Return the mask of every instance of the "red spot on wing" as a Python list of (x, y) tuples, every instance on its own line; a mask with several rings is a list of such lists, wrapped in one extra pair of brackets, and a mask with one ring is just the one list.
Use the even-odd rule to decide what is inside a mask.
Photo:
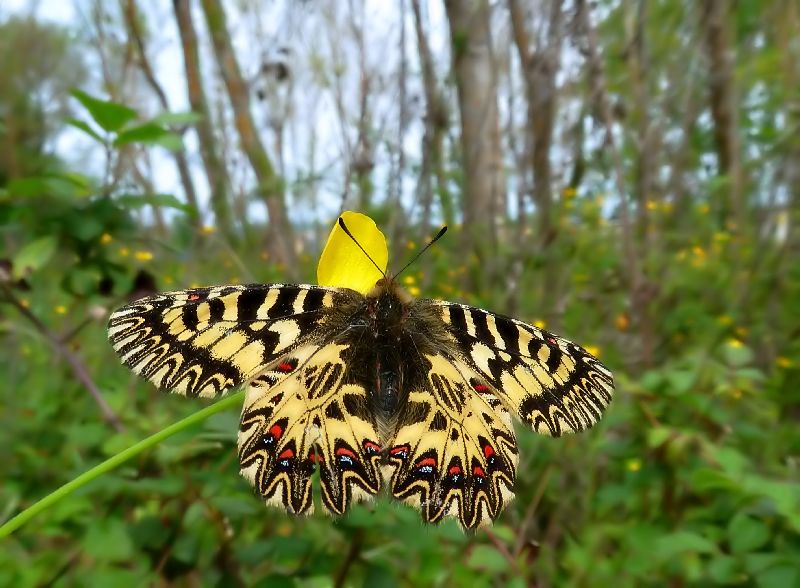
[(484, 454), (486, 458), (490, 457), (495, 454), (495, 453), (493, 449), (490, 445), (485, 445), (483, 449)]
[(283, 428), (278, 424), (276, 423), (269, 429), (269, 433), (276, 439), (280, 438), (283, 432)]
[(323, 456), (319, 453), (318, 453), (313, 449), (312, 449), (309, 454), (308, 460), (312, 462), (313, 463), (321, 463), (325, 460), (323, 460)]
[(417, 462), (416, 466), (414, 467), (419, 468), (427, 466), (436, 467), (436, 460), (432, 457), (426, 457)]
[(489, 390), (488, 386), (484, 384), (475, 382), (473, 385), (474, 390), (480, 393), (480, 392), (484, 392)]
[(473, 469), (473, 475), (480, 477), (485, 477), (485, 473), (481, 466), (474, 466)]
[(369, 441), (364, 441), (364, 448), (369, 452), (379, 453), (382, 451), (381, 450), (380, 446), (373, 442)]
[(199, 294), (193, 293), (188, 296), (188, 300), (191, 301), (196, 301), (200, 299), (201, 297)]
[(291, 363), (287, 362), (282, 362), (277, 365), (277, 370), (282, 372), (285, 373), (289, 373), (295, 369), (295, 365)]
[(271, 398), (270, 401), (271, 404), (276, 404), (280, 402), (283, 396), (283, 393), (278, 393)]
[(389, 451), (390, 456), (398, 456), (405, 457), (405, 454), (407, 454), (410, 448), (408, 445), (400, 445), (402, 446), (397, 446), (393, 448)]
[(556, 339), (551, 336), (549, 336), (548, 335), (547, 340), (551, 345), (557, 346), (557, 342)]
[(351, 450), (345, 447), (340, 447), (336, 449), (335, 454), (337, 456), (346, 456), (357, 460), (357, 455)]
[(288, 448), (283, 451), (283, 452), (279, 454), (278, 459), (286, 459), (293, 458), (295, 455), (294, 449)]
[(462, 473), (462, 471), (461, 467), (457, 465), (454, 465), (450, 467), (448, 471), (448, 475), (457, 475)]

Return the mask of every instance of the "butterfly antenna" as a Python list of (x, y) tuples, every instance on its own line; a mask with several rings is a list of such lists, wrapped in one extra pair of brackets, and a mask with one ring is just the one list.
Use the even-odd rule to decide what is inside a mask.
[(440, 229), (436, 235), (427, 243), (427, 245), (418, 252), (401, 270), (394, 274), (395, 279), (407, 269), (411, 265), (435, 243), (445, 234), (448, 228), (445, 224)]
[(380, 267), (354, 236), (350, 231), (346, 225), (342, 217), (338, 217), (338, 223), (339, 225), (345, 233), (359, 248), (382, 275), (386, 276), (386, 272), (380, 268)]

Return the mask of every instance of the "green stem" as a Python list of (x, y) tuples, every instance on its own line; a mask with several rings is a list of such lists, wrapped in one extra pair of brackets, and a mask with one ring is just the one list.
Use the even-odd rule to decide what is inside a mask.
[(241, 403), (243, 391), (225, 397), (225, 398), (169, 426), (115, 455), (65, 484), (15, 516), (0, 527), (0, 539), (4, 538), (25, 524), (39, 513), (45, 510), (96, 478), (111, 471), (125, 462), (173, 435), (203, 421), (213, 415)]

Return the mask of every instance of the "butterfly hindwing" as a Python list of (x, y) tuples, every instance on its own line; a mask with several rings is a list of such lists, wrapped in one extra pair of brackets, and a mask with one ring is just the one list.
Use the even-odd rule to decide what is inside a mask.
[(241, 471), (269, 505), (284, 506), (290, 513), (307, 514), (313, 511), (310, 476), (319, 466), (322, 503), (331, 514), (343, 514), (352, 502), (370, 498), (379, 491), (381, 484), (379, 464), (381, 453), (372, 417), (369, 411), (365, 387), (351, 378), (348, 368), (350, 345), (339, 342), (331, 342), (320, 345), (308, 345), (297, 348), (251, 382), (248, 386), (242, 413), (238, 443)]
[(569, 341), (526, 323), (469, 306), (434, 300), (430, 303), (438, 308), (456, 347), (464, 359), (491, 387), (509, 410), (538, 433), (555, 436), (587, 429), (595, 424), (610, 401), (613, 388), (612, 373), (583, 348)]
[(437, 522), (446, 516), (455, 517), (463, 528), (474, 528), (495, 519), (513, 495), (513, 486), (518, 458), (515, 438), (509, 413), (486, 385), (479, 384), (477, 374), (464, 362), (441, 353), (426, 354), (422, 363), (427, 372), (421, 380), (423, 385), (409, 392), (407, 406), (400, 416), (398, 429), (392, 446), (387, 453), (388, 460), (394, 467), (389, 481), (393, 497), (420, 509), (425, 522)]
[(115, 311), (109, 319), (109, 338), (113, 347), (127, 366), (159, 387), (189, 396), (213, 397), (244, 383), (266, 368), (274, 359), (307, 340), (317, 337), (327, 309), (333, 305), (336, 290), (304, 285), (268, 285), (254, 284), (245, 286), (235, 285), (193, 289), (154, 295), (133, 302)]

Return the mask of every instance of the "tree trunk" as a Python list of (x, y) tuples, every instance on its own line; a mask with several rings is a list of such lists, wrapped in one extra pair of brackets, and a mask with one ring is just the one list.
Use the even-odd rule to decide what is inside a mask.
[(434, 66), (434, 62), (423, 27), (421, 10), (419, 0), (412, 0), (412, 5), (425, 98), (425, 129), (422, 141), (422, 158), (418, 193), (418, 197), (422, 203), (422, 220), (418, 237), (421, 241), (429, 233), (429, 219), (433, 204), (434, 178), (436, 192), (439, 197), (444, 224), (454, 223), (454, 212), (444, 167), (443, 146), (444, 138), (449, 122), (446, 105), (437, 83)]
[(202, 84), (197, 37), (191, 14), (190, 0), (172, 0), (181, 40), (185, 66), (188, 98), (193, 112), (199, 114), (201, 118), (196, 125), (200, 153), (209, 185), (211, 205), (218, 228), (230, 243), (236, 241), (229, 197), (230, 182), (224, 162), (217, 149), (213, 126), (213, 121)]
[(502, 158), (496, 92), (496, 84), (490, 34), (490, 10), (488, 0), (446, 0), (445, 6), (450, 26), (452, 61), (456, 81), (461, 122), (461, 146), (464, 178), (463, 217), (465, 251), (475, 252), (483, 265), (482, 278), (485, 283), (487, 270), (492, 275), (492, 268), (485, 266), (496, 247), (496, 223), (505, 211), (499, 209), (498, 203), (502, 201)]
[(745, 229), (746, 215), (744, 201), (744, 177), (740, 152), (740, 140), (737, 128), (737, 101), (734, 75), (735, 48), (732, 44), (732, 38), (730, 12), (734, 4), (729, 0), (707, 0), (701, 3), (701, 26), (704, 32), (709, 63), (709, 97), (711, 113), (714, 123), (714, 140), (719, 162), (719, 172), (728, 178), (727, 197), (721, 200), (720, 219), (725, 224), (733, 213), (736, 220), (737, 230)]
[(228, 93), (242, 149), (245, 153), (255, 174), (258, 185), (258, 192), (264, 201), (269, 215), (270, 245), (273, 260), (282, 265), (290, 277), (295, 277), (297, 272), (296, 255), (293, 245), (291, 224), (288, 219), (283, 194), (283, 183), (276, 173), (271, 160), (258, 135), (251, 112), (248, 87), (242, 76), (233, 48), (227, 26), (224, 10), (219, 0), (203, 0), (202, 5), (217, 62)]

